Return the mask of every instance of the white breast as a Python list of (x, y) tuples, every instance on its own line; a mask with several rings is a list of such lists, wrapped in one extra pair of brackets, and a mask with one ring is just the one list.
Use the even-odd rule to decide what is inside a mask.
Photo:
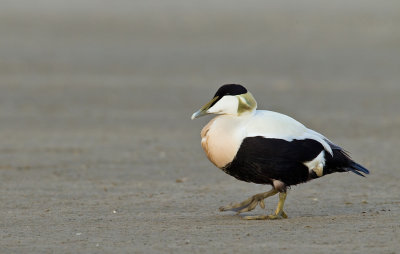
[(218, 167), (221, 168), (225, 166), (233, 160), (239, 148), (241, 143), (244, 138), (246, 133), (242, 126), (243, 122), (243, 118), (241, 117), (225, 115), (221, 115), (216, 117), (209, 122), (203, 129), (201, 133), (202, 140), (201, 143), (203, 148), (206, 153), (209, 160)]

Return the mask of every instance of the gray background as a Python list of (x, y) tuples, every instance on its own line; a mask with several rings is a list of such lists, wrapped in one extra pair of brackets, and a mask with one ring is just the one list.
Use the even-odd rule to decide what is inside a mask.
[[(0, 1), (0, 253), (270, 253), (274, 251), (294, 253), (397, 253), (400, 247), (399, 146), (400, 128), (400, 4), (396, 1), (219, 1), (138, 1), (72, 0)], [(218, 207), (270, 189), (264, 186), (240, 182), (218, 170), (206, 158), (200, 146), (199, 133), (210, 117), (190, 122), (190, 115), (211, 98), (220, 85), (233, 82), (244, 84), (258, 100), (259, 108), (277, 111), (290, 115), (325, 135), (351, 152), (354, 159), (369, 168), (372, 174), (367, 179), (351, 174), (334, 174), (291, 189), (285, 206), (290, 219), (277, 221), (246, 221), (231, 213), (219, 213)], [(272, 213), (278, 200), (274, 197), (266, 201), (266, 211), (258, 209), (247, 214)]]

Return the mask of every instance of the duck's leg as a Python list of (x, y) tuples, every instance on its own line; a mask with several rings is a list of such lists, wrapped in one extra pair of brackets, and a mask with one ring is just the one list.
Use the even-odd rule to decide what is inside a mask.
[(264, 199), (274, 195), (278, 193), (278, 191), (274, 188), (270, 190), (270, 191), (262, 193), (257, 194), (240, 203), (224, 206), (219, 208), (220, 211), (233, 211), (238, 213), (236, 214), (253, 210), (259, 204), (261, 208), (265, 209), (265, 206)]
[(280, 219), (287, 218), (287, 216), (283, 209), (284, 204), (287, 194), (286, 192), (280, 192), (279, 195), (279, 200), (278, 205), (274, 214), (270, 215), (251, 216), (247, 216), (243, 217), (243, 219), (252, 220), (261, 220), (272, 219), (270, 220), (276, 219)]

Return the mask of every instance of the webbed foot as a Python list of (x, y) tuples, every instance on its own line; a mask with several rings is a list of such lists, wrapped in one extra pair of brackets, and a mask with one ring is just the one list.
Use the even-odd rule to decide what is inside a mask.
[(232, 211), (237, 212), (237, 214), (250, 211), (254, 209), (259, 205), (260, 205), (260, 207), (264, 209), (265, 207), (264, 199), (268, 197), (272, 196), (278, 193), (278, 191), (274, 189), (264, 193), (260, 193), (253, 196), (242, 202), (225, 206), (220, 207), (219, 210), (222, 211)]
[(244, 216), (243, 219), (250, 220), (272, 220), (283, 219), (288, 217), (286, 213), (283, 210), (284, 203), (287, 195), (285, 192), (281, 192), (280, 194), (279, 192), (279, 200), (275, 213), (272, 215), (268, 215), (250, 216)]
[(273, 220), (284, 219), (288, 218), (287, 214), (283, 211), (279, 214), (266, 215), (250, 216), (244, 216), (243, 219), (248, 220)]

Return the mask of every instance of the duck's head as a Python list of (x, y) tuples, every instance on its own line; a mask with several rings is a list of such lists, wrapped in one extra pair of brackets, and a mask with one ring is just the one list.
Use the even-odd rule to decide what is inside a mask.
[(257, 104), (254, 98), (250, 92), (248, 92), (246, 88), (241, 85), (235, 84), (227, 84), (220, 87), (212, 99), (192, 115), (191, 120), (208, 114), (233, 115), (238, 116), (244, 114), (253, 112), (256, 108)]

